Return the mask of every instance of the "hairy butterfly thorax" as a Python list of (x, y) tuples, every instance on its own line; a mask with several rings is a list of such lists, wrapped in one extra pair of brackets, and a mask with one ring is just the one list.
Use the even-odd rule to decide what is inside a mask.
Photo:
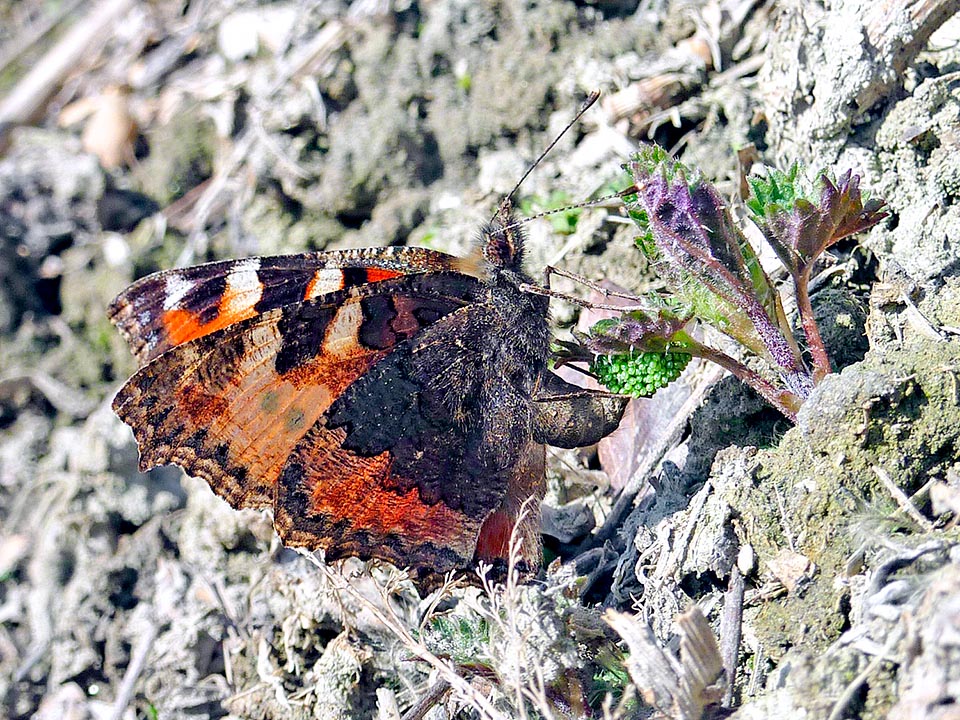
[(285, 544), (323, 550), (328, 560), (343, 557), (377, 558), (414, 569), (416, 578), (426, 583), (452, 569), (469, 568), (482, 561), (504, 569), (510, 560), (511, 536), (517, 540), (519, 570), (535, 573), (541, 558), (539, 502), (544, 492), (545, 443), (570, 448), (593, 443), (617, 427), (625, 401), (570, 385), (549, 370), (548, 297), (528, 290), (539, 286), (522, 269), (525, 236), (511, 209), (510, 194), (481, 231), (475, 257), (461, 258), (422, 248), (375, 248), (243, 259), (156, 273), (135, 282), (114, 300), (108, 313), (130, 345), (141, 367), (114, 398), (113, 409), (133, 430), (139, 445), (141, 470), (173, 462), (206, 482), (234, 508), (271, 508), (276, 529)]
[(513, 213), (511, 202), (507, 199), (501, 202), (493, 219), (481, 228), (478, 241), (489, 283), (490, 303), (495, 308), (500, 320), (493, 328), (494, 357), (498, 348), (507, 375), (515, 379), (516, 386), (532, 397), (538, 380), (546, 369), (550, 338), (548, 315), (549, 306), (548, 298), (526, 292), (521, 288), (537, 284), (525, 271), (523, 266), (526, 237), (521, 224)]

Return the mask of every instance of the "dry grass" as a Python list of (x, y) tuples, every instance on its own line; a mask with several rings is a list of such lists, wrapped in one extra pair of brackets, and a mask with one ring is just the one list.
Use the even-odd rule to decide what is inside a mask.
[[(569, 711), (583, 702), (581, 689), (568, 686), (562, 673), (580, 662), (576, 655), (554, 653), (551, 645), (545, 644), (542, 629), (556, 624), (556, 617), (549, 612), (552, 602), (545, 602), (544, 587), (522, 583), (518, 568), (521, 557), (521, 537), (515, 530), (511, 538), (507, 573), (503, 584), (492, 581), (489, 566), (477, 568), (478, 589), (448, 574), (443, 585), (427, 598), (417, 628), (400, 616), (390, 598), (407, 580), (402, 572), (393, 573), (377, 586), (379, 597), (371, 598), (361, 592), (342, 566), (327, 565), (314, 553), (303, 553), (331, 587), (374, 616), (411, 656), (429, 667), (430, 683), (423, 689), (423, 698), (403, 715), (404, 720), (423, 717), (427, 710), (445, 700), (453, 713), (468, 709), (484, 720), (559, 720), (570, 717)], [(466, 614), (489, 627), (489, 635), (473, 661), (459, 663), (430, 646), (430, 622), (445, 615), (437, 608), (452, 597), (457, 599), (457, 612)], [(617, 706), (609, 695), (603, 700), (602, 715), (606, 720), (622, 718), (632, 693), (626, 693)], [(390, 702), (380, 698), (381, 718), (396, 718)], [(525, 508), (518, 520), (518, 526), (527, 514)]]

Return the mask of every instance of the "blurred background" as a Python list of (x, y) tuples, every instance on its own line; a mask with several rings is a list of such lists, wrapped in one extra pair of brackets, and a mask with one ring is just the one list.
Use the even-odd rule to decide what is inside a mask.
[[(639, 142), (658, 142), (715, 182), (725, 196), (737, 196), (743, 172), (757, 159), (780, 168), (799, 158), (814, 167), (856, 168), (890, 204), (897, 220), (873, 231), (863, 250), (841, 249), (834, 274), (849, 282), (849, 306), (858, 331), (844, 363), (863, 358), (870, 288), (889, 265), (899, 280), (886, 308), (895, 319), (874, 326), (875, 339), (901, 338), (910, 297), (935, 327), (957, 327), (957, 157), (956, 22), (930, 37), (957, 9), (939, 2), (895, 38), (885, 18), (853, 3), (834, 7), (758, 0), (422, 0), (0, 1), (0, 717), (19, 718), (372, 717), (384, 687), (404, 710), (424, 692), (429, 674), (363, 611), (339, 601), (306, 561), (278, 546), (268, 516), (235, 512), (173, 466), (139, 475), (133, 435), (111, 414), (110, 401), (135, 364), (104, 312), (111, 299), (131, 281), (153, 271), (219, 259), (336, 248), (412, 244), (462, 254), (501, 199), (595, 88), (604, 95), (527, 180), (517, 197), (522, 216), (588, 199), (624, 185), (623, 163)], [(536, 276), (548, 263), (637, 291), (656, 287), (617, 208), (612, 205), (532, 221), (528, 267)], [(632, 474), (647, 431), (633, 427), (613, 452), (554, 453), (550, 467), (553, 500), (606, 508)], [(755, 398), (738, 399), (737, 422), (724, 424), (705, 416), (691, 433), (700, 441), (685, 482), (703, 481), (718, 448), (773, 442), (787, 427)], [(643, 591), (635, 548), (629, 560), (609, 562), (587, 603), (626, 607)], [(410, 590), (393, 599), (398, 613), (416, 625), (419, 608)], [(575, 308), (558, 304), (553, 313), (561, 333), (578, 321)], [(689, 585), (677, 590), (677, 608), (706, 590)], [(851, 52), (866, 38), (876, 54)]]

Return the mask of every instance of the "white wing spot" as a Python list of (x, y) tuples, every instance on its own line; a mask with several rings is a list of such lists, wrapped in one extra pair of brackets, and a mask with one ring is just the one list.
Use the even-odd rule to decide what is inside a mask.
[(308, 291), (305, 299), (309, 300), (341, 289), (343, 285), (343, 274), (342, 270), (335, 268), (321, 268), (316, 271), (308, 287)]
[(225, 297), (227, 306), (221, 310), (230, 313), (240, 313), (255, 305), (261, 298), (263, 288), (258, 276), (260, 258), (249, 258), (238, 262), (227, 276)]
[(176, 273), (167, 275), (165, 285), (164, 310), (170, 310), (179, 307), (186, 295), (194, 289), (196, 283), (187, 279), (181, 275)]

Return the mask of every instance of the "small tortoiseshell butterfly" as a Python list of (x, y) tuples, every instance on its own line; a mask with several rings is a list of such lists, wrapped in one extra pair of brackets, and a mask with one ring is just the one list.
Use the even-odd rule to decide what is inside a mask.
[(496, 565), (507, 559), (509, 538), (526, 499), (537, 499), (519, 530), (525, 570), (535, 571), (541, 560), (539, 501), (544, 492), (544, 444), (572, 448), (595, 443), (618, 426), (625, 400), (571, 386), (549, 370), (548, 298), (520, 289), (535, 282), (521, 269), (524, 239), (506, 199), (485, 228), (473, 256), (462, 258), (422, 248), (382, 248), (310, 253), (219, 262), (153, 274), (134, 283), (116, 298), (108, 311), (141, 366), (117, 394), (112, 408), (133, 430), (140, 449), (141, 471), (171, 462), (208, 481), (212, 489), (235, 508), (272, 508), (275, 528), (286, 545), (325, 550), (327, 560), (348, 556), (382, 559), (416, 569), (420, 579), (483, 561)]

